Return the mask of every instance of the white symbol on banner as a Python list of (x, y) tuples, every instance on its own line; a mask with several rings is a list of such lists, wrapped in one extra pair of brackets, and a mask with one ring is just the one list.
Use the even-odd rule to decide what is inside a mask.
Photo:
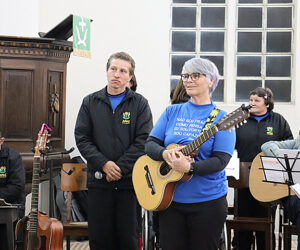
[(79, 23), (79, 27), (80, 25), (83, 33), (84, 30), (84, 26), (85, 28), (86, 24), (84, 21), (83, 17), (81, 17), (81, 21)]
[[(88, 29), (86, 29), (84, 35), (83, 39), (81, 39), (80, 30), (79, 32), (78, 26), (76, 26), (76, 30), (78, 39), (77, 45), (84, 44), (82, 45), (87, 46), (86, 43), (86, 41)], [(83, 19), (83, 17), (81, 17), (81, 21), (79, 23), (79, 27), (80, 25), (83, 33), (84, 30), (84, 26), (85, 28), (86, 24)]]

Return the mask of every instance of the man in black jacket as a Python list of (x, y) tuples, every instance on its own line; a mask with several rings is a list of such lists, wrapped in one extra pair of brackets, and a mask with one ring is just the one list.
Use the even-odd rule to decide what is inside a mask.
[[(24, 190), (25, 186), (25, 171), (23, 163), (21, 157), (19, 153), (3, 144), (5, 139), (2, 136), (0, 131), (0, 199), (4, 199), (8, 203), (18, 206), (18, 210), (19, 218), (20, 219), (24, 216), (25, 208), (25, 194)], [(6, 234), (6, 229), (4, 225), (0, 225), (0, 249), (8, 249), (8, 244)]]
[(10, 148), (3, 144), (5, 139), (1, 135), (0, 131), (0, 198), (5, 200), (5, 202), (13, 204), (18, 205), (19, 209), (19, 218), (22, 218), (24, 216), (25, 206), (25, 190), (24, 192), (25, 184), (25, 171), (23, 163), (20, 154), (16, 151)]
[(87, 184), (88, 188), (88, 208), (89, 240), (91, 250), (107, 249), (116, 249), (133, 250), (138, 249), (141, 220), (141, 209), (138, 204), (133, 188), (131, 177), (133, 166), (138, 157), (144, 154), (144, 144), (152, 128), (152, 114), (147, 101), (144, 97), (128, 88), (128, 84), (134, 77), (135, 63), (131, 56), (123, 52), (119, 52), (110, 56), (107, 63), (107, 86), (101, 90), (91, 94), (84, 98), (77, 119), (75, 129), (75, 137), (77, 146), (83, 157), (87, 160), (88, 172)]

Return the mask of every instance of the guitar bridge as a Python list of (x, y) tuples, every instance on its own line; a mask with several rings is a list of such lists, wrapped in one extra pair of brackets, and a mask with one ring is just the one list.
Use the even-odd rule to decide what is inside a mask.
[(147, 164), (144, 168), (146, 172), (145, 176), (147, 183), (148, 187), (151, 189), (151, 194), (154, 195), (156, 193), (153, 183), (150, 172), (149, 171), (148, 165)]

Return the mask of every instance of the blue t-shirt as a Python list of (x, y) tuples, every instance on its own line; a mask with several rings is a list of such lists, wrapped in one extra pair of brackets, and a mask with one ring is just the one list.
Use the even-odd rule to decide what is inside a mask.
[(268, 111), (265, 115), (261, 116), (252, 116), (259, 122), (270, 114), (269, 113)]
[[(164, 141), (165, 146), (172, 144), (181, 144), (186, 145), (190, 143), (198, 137), (208, 117), (215, 106), (215, 104), (197, 105), (189, 101), (187, 103), (181, 104), (177, 104), (169, 106), (160, 117), (150, 134), (150, 135)], [(174, 201), (182, 203), (194, 203), (212, 200), (222, 197), (227, 193), (227, 186), (225, 170), (223, 170), (218, 172), (206, 175), (193, 175), (191, 180), (184, 182), (179, 182), (176, 187), (173, 199)], [(235, 144), (235, 129), (231, 128), (230, 130), (220, 131), (203, 143), (198, 154), (195, 159), (195, 161), (205, 160), (211, 156), (213, 151), (218, 151), (228, 153), (232, 156)], [(226, 115), (226, 112), (221, 110), (215, 119), (213, 125), (219, 121), (222, 117)]]
[(111, 105), (114, 112), (117, 106), (118, 106), (125, 96), (126, 92), (126, 89), (124, 92), (118, 95), (113, 95), (107, 94), (107, 96), (108, 96), (111, 103)]

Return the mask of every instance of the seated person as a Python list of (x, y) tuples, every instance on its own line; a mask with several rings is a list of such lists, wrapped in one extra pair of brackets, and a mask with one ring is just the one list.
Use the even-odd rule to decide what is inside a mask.
[[(288, 218), (292, 223), (296, 225), (298, 238), (299, 240), (300, 234), (300, 200), (296, 195), (292, 195), (292, 196), (281, 199), (282, 202), (284, 207), (284, 212)], [(278, 149), (300, 149), (300, 134), (295, 140), (275, 141), (270, 141), (265, 143), (261, 146), (262, 152), (269, 156), (278, 156)], [(300, 243), (298, 239), (298, 248), (296, 249), (300, 250)]]
[(5, 202), (19, 206), (19, 219), (23, 218), (25, 211), (25, 171), (21, 156), (18, 152), (10, 148), (3, 144), (5, 139), (1, 135), (0, 131), (0, 198), (5, 200)]

